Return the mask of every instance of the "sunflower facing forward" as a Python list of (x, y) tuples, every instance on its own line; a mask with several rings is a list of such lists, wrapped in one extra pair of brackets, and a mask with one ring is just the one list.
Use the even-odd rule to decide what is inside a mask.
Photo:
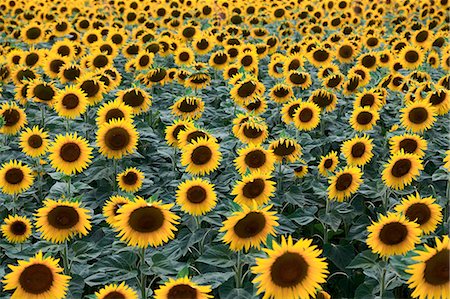
[(48, 133), (42, 129), (37, 126), (32, 127), (34, 128), (27, 128), (21, 133), (20, 138), (20, 146), (25, 154), (31, 157), (38, 157), (45, 154), (47, 150), (48, 146)]
[(418, 101), (420, 102), (415, 102), (400, 110), (402, 114), (401, 119), (402, 125), (408, 130), (420, 133), (431, 128), (436, 120), (436, 111), (431, 105), (431, 104), (425, 101)]
[(124, 171), (118, 174), (116, 179), (118, 183), (120, 189), (123, 191), (132, 193), (138, 191), (142, 186), (144, 178), (144, 174), (139, 170), (133, 167), (129, 167), (131, 168), (128, 168)]
[(99, 129), (97, 133), (97, 143), (100, 149), (99, 150), (100, 153), (108, 158), (119, 159), (126, 155), (134, 152), (136, 148), (138, 140), (139, 135), (136, 129), (131, 123), (121, 119), (119, 120), (112, 120), (108, 123), (104, 123)]
[(361, 166), (366, 164), (370, 161), (373, 156), (372, 150), (373, 148), (372, 139), (365, 135), (361, 137), (356, 136), (353, 138), (344, 142), (342, 146), (341, 151), (346, 159), (349, 165)]
[(251, 268), (252, 272), (257, 275), (252, 281), (258, 287), (257, 294), (265, 293), (264, 298), (293, 298), (308, 299), (315, 295), (321, 284), (326, 282), (326, 278), (329, 272), (327, 268), (328, 265), (324, 258), (319, 257), (322, 252), (316, 245), (312, 245), (312, 240), (308, 239), (300, 239), (294, 243), (290, 235), (287, 239), (282, 235), (280, 244), (272, 242), (272, 249), (263, 249), (268, 256), (264, 258), (256, 258), (256, 265)]
[(256, 172), (242, 177), (242, 180), (237, 182), (231, 193), (231, 194), (237, 196), (234, 200), (237, 204), (251, 206), (256, 202), (257, 205), (262, 205), (267, 203), (273, 195), (276, 189), (274, 182), (270, 180), (270, 175), (259, 172)]
[(409, 288), (414, 289), (412, 293), (412, 297), (421, 299), (428, 298), (432, 299), (449, 298), (450, 294), (449, 270), (450, 256), (450, 248), (449, 237), (446, 235), (441, 239), (437, 237), (435, 239), (436, 246), (432, 247), (426, 245), (422, 250), (415, 250), (414, 252), (416, 256), (412, 257), (413, 263), (404, 271), (412, 275), (408, 280)]
[(420, 243), (420, 237), (421, 231), (418, 224), (407, 220), (404, 215), (391, 213), (390, 212), (387, 216), (381, 214), (378, 220), (368, 227), (369, 234), (366, 242), (373, 252), (379, 254), (383, 257), (388, 257), (393, 255), (404, 254), (414, 248), (416, 244)]
[(123, 282), (119, 285), (115, 284), (110, 284), (105, 286), (97, 292), (95, 293), (96, 299), (138, 299), (138, 296), (135, 290), (134, 290)]
[(271, 173), (274, 168), (275, 157), (272, 151), (266, 149), (260, 145), (253, 145), (251, 144), (246, 147), (238, 150), (238, 156), (235, 160), (236, 170), (242, 175), (248, 171), (253, 172), (259, 171), (263, 173)]
[(177, 204), (181, 206), (181, 209), (185, 212), (195, 216), (202, 215), (210, 211), (214, 208), (216, 204), (217, 198), (216, 194), (214, 190), (214, 185), (206, 180), (199, 178), (195, 178), (193, 179), (184, 181), (183, 183), (179, 184), (176, 194), (176, 200)]
[(3, 221), (6, 223), (1, 226), (1, 230), (3, 235), (9, 243), (22, 243), (26, 241), (30, 237), (32, 233), (32, 225), (29, 219), (23, 216), (14, 215), (14, 216), (10, 215)]
[(405, 133), (401, 135), (391, 137), (389, 141), (390, 145), (390, 150), (391, 154), (399, 152), (403, 150), (405, 153), (414, 154), (421, 158), (425, 155), (425, 151), (427, 148), (427, 140), (422, 137), (418, 135)]
[(402, 190), (406, 186), (411, 184), (413, 180), (419, 176), (420, 172), (423, 168), (422, 162), (417, 155), (404, 153), (403, 150), (392, 155), (388, 163), (386, 164), (382, 174), (382, 178), (385, 184), (389, 187)]
[(219, 145), (213, 141), (205, 138), (199, 138), (190, 144), (186, 145), (182, 150), (181, 164), (186, 167), (186, 171), (194, 175), (203, 175), (208, 174), (218, 168), (221, 158), (221, 154), (219, 150)]
[(213, 298), (213, 296), (208, 294), (212, 291), (211, 286), (201, 286), (195, 283), (185, 276), (177, 279), (170, 279), (162, 285), (159, 289), (155, 290), (155, 299), (179, 299), (183, 298), (196, 299), (204, 299)]
[(328, 193), (330, 198), (341, 202), (355, 193), (358, 189), (362, 182), (362, 174), (361, 170), (357, 167), (347, 167), (337, 172), (334, 176), (330, 178), (330, 184), (328, 188)]
[(266, 243), (267, 237), (270, 235), (275, 235), (275, 227), (278, 226), (277, 217), (275, 212), (271, 211), (272, 205), (266, 207), (258, 208), (255, 202), (254, 207), (242, 206), (242, 211), (235, 212), (223, 222), (223, 225), (220, 231), (225, 233), (222, 240), (227, 244), (229, 244), (231, 250), (238, 251), (244, 249), (247, 251), (252, 247), (260, 249), (261, 245)]
[(11, 290), (15, 290), (10, 299), (40, 299), (45, 298), (60, 299), (65, 298), (68, 288), (70, 277), (62, 274), (63, 269), (58, 264), (59, 260), (51, 257), (44, 257), (43, 253), (40, 251), (33, 257), (32, 257), (27, 261), (21, 260), (17, 266), (9, 265), (9, 268), (13, 271), (5, 275), (3, 282), (4, 284), (3, 289), (7, 291)]
[(29, 189), (33, 183), (34, 177), (32, 174), (32, 170), (26, 165), (20, 161), (12, 160), (11, 161), (4, 163), (0, 169), (0, 187), (2, 191), (7, 194), (18, 194), (23, 192)]

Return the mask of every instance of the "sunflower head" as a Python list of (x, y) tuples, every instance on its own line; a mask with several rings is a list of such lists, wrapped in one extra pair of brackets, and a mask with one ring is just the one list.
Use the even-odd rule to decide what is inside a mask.
[(138, 191), (142, 186), (144, 178), (144, 174), (139, 170), (133, 167), (131, 167), (122, 172), (117, 175), (117, 180), (119, 187), (122, 191), (133, 193)]
[(177, 279), (170, 279), (162, 285), (159, 289), (155, 290), (155, 299), (178, 298), (187, 298), (206, 299), (213, 298), (213, 296), (208, 294), (212, 291), (211, 286), (201, 286), (195, 283), (185, 276)]
[(30, 167), (20, 161), (12, 160), (3, 164), (0, 169), (0, 187), (3, 193), (14, 195), (21, 193), (29, 189), (33, 183), (34, 179), (34, 176)]
[(3, 224), (0, 228), (4, 237), (5, 237), (8, 242), (13, 243), (23, 243), (31, 236), (32, 232), (32, 226), (31, 221), (27, 218), (23, 216), (13, 215), (15, 216), (9, 215), (8, 218), (4, 219), (5, 224)]
[(20, 136), (20, 146), (25, 154), (31, 157), (38, 157), (44, 155), (47, 151), (49, 142), (48, 141), (48, 133), (42, 129), (37, 126), (32, 127), (34, 128), (28, 128), (23, 131)]
[(179, 185), (176, 196), (176, 200), (177, 204), (181, 206), (181, 209), (185, 212), (195, 216), (202, 215), (210, 211), (215, 207), (217, 199), (216, 194), (214, 190), (214, 185), (206, 180), (199, 178), (195, 178), (184, 182)]
[(404, 189), (404, 187), (411, 184), (413, 180), (419, 176), (420, 172), (423, 168), (422, 162), (418, 156), (414, 154), (405, 153), (402, 149), (401, 151), (393, 154), (387, 164), (385, 164), (384, 169), (382, 174), (382, 178), (384, 182), (387, 186), (398, 190)]

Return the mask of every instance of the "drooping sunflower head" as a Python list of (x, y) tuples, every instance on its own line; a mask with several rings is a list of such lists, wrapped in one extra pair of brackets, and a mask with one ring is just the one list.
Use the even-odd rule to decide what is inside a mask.
[(269, 179), (271, 178), (270, 174), (264, 173), (258, 171), (253, 173), (243, 176), (241, 181), (238, 181), (234, 187), (231, 194), (236, 196), (234, 200), (237, 203), (241, 205), (252, 206), (255, 204), (259, 206), (267, 203), (273, 195), (276, 189), (274, 182)]
[(282, 163), (283, 161), (290, 162), (294, 162), (300, 157), (301, 153), (301, 147), (295, 139), (289, 138), (279, 138), (279, 139), (272, 141), (269, 146), (269, 150), (272, 150), (276, 159), (276, 161)]
[(21, 133), (20, 138), (20, 146), (25, 154), (31, 157), (38, 157), (43, 155), (47, 152), (48, 146), (48, 133), (42, 129), (37, 126), (32, 127), (34, 128), (27, 128)]
[(12, 195), (21, 193), (29, 189), (33, 183), (34, 179), (31, 168), (19, 161), (13, 160), (8, 161), (3, 164), (0, 169), (0, 187), (2, 191), (7, 194), (12, 194)]
[(312, 130), (318, 126), (320, 122), (320, 115), (321, 111), (320, 107), (313, 102), (301, 102), (299, 106), (296, 110), (293, 118), (295, 127), (300, 130), (304, 131), (308, 131)]
[(283, 109), (282, 107), (281, 112), (283, 122), (287, 124), (291, 124), (294, 120), (294, 116), (296, 111), (299, 107), (302, 102), (302, 100), (300, 99), (296, 99), (294, 98), (287, 103), (283, 105)]
[(259, 171), (263, 173), (271, 173), (274, 168), (275, 157), (272, 151), (266, 149), (261, 145), (248, 144), (248, 146), (239, 150), (238, 153), (239, 156), (235, 159), (235, 164), (237, 169), (240, 174), (244, 174), (248, 171), (253, 172)]
[(66, 63), (59, 67), (59, 70), (58, 77), (61, 82), (61, 83), (74, 82), (81, 76), (82, 72), (82, 70), (80, 66), (76, 64), (72, 63)]
[(358, 190), (362, 182), (362, 174), (361, 170), (357, 167), (353, 166), (348, 166), (343, 169), (337, 172), (334, 176), (330, 178), (330, 184), (328, 188), (328, 195), (330, 199), (334, 199), (341, 202), (348, 198)]
[(11, 298), (28, 298), (32, 299), (43, 298), (48, 298), (61, 299), (65, 298), (68, 288), (70, 277), (62, 274), (63, 269), (58, 264), (58, 260), (51, 257), (44, 257), (43, 253), (40, 250), (35, 256), (26, 261), (24, 260), (19, 261), (19, 265), (16, 266), (12, 265), (9, 266), (12, 271), (5, 276), (3, 281), (4, 285), (4, 290), (15, 290)]
[(244, 70), (249, 71), (255, 68), (258, 68), (258, 56), (256, 52), (256, 50), (247, 51), (241, 50), (239, 54), (236, 58), (237, 58), (237, 63), (239, 66), (244, 68)]
[(429, 234), (435, 231), (438, 224), (442, 222), (442, 208), (436, 203), (434, 198), (430, 196), (431, 197), (422, 198), (417, 192), (414, 194), (408, 195), (407, 198), (404, 198), (401, 203), (395, 207), (396, 211), (405, 215), (406, 219), (418, 223), (420, 228), (424, 234)]
[(183, 147), (182, 150), (181, 164), (186, 167), (186, 171), (194, 175), (203, 175), (208, 174), (215, 170), (219, 167), (220, 161), (222, 156), (219, 150), (219, 145), (213, 140), (208, 139), (204, 138), (198, 138), (190, 144)]
[(11, 243), (23, 243), (31, 236), (32, 232), (32, 226), (31, 221), (27, 218), (23, 216), (14, 215), (10, 215), (4, 219), (5, 224), (1, 225), (1, 230), (4, 238)]
[(111, 196), (105, 203), (102, 210), (103, 215), (106, 219), (107, 223), (114, 227), (116, 223), (116, 219), (115, 217), (119, 214), (118, 212), (121, 207), (126, 204), (130, 202), (130, 199), (127, 198), (123, 196), (117, 195), (113, 196)]
[(209, 212), (215, 207), (217, 199), (216, 194), (214, 190), (214, 185), (206, 180), (199, 178), (194, 178), (196, 179), (187, 180), (182, 183), (178, 185), (176, 196), (176, 201), (178, 205), (180, 205), (182, 210), (187, 213), (195, 216), (202, 215)]
[(48, 199), (43, 202), (44, 206), (38, 209), (35, 216), (36, 218), (35, 226), (40, 233), (42, 238), (53, 243), (61, 243), (66, 241), (75, 236), (86, 236), (91, 228), (91, 224), (90, 222), (91, 216), (89, 211), (81, 206), (79, 202), (77, 202), (62, 200), (55, 201), (55, 200)]
[(359, 107), (369, 107), (375, 110), (378, 110), (382, 105), (381, 99), (381, 95), (373, 90), (367, 90), (365, 89), (364, 91), (357, 94), (354, 103), (354, 108)]
[(216, 69), (223, 69), (228, 65), (230, 58), (229, 59), (229, 54), (223, 51), (218, 51), (211, 54), (209, 61), (209, 65)]
[(247, 112), (252, 113), (255, 115), (259, 115), (263, 113), (264, 113), (267, 108), (267, 101), (263, 98), (256, 97), (254, 100), (247, 103), (242, 107), (247, 111)]
[(318, 67), (322, 66), (330, 62), (333, 58), (333, 53), (330, 52), (326, 47), (320, 46), (313, 49), (313, 50), (308, 53), (308, 58), (310, 63), (317, 67)]
[(65, 117), (71, 119), (78, 117), (83, 114), (86, 110), (88, 103), (86, 95), (83, 90), (78, 87), (68, 85), (63, 89), (58, 91), (55, 97), (55, 101), (54, 108), (60, 117)]
[(14, 102), (4, 103), (0, 106), (0, 114), (4, 121), (3, 125), (0, 129), (0, 133), (11, 135), (16, 135), (27, 123), (27, 117), (25, 111), (21, 108)]
[(119, 91), (117, 94), (117, 100), (129, 106), (133, 109), (133, 113), (137, 115), (142, 113), (148, 111), (148, 110), (152, 104), (150, 94), (149, 96), (147, 92), (140, 88), (135, 87), (128, 89)]
[(359, 131), (364, 131), (371, 130), (378, 120), (379, 118), (379, 112), (367, 106), (364, 107), (355, 107), (353, 111), (349, 121), (354, 130)]
[(204, 103), (201, 98), (197, 97), (187, 96), (189, 97), (183, 97), (178, 100), (170, 107), (173, 115), (181, 117), (183, 119), (196, 119), (200, 118), (204, 109)]
[(28, 98), (40, 103), (44, 103), (52, 107), (55, 101), (55, 98), (57, 91), (53, 84), (45, 82), (41, 79), (34, 79), (29, 83), (28, 90), (28, 95), (27, 93)]
[(337, 96), (332, 93), (324, 89), (319, 89), (313, 92), (312, 92), (308, 100), (309, 101), (314, 103), (318, 106), (324, 111), (328, 112), (332, 111), (336, 108), (337, 100)]
[(286, 84), (275, 84), (271, 89), (269, 93), (269, 96), (274, 102), (279, 103), (284, 103), (290, 100), (293, 96), (293, 90), (291, 86)]
[(97, 143), (99, 147), (99, 152), (108, 158), (121, 159), (125, 155), (131, 154), (135, 151), (137, 144), (139, 135), (137, 131), (133, 125), (129, 122), (120, 118), (119, 120), (112, 120), (108, 123), (101, 125), (97, 132)]
[(247, 76), (243, 78), (233, 86), (230, 92), (232, 99), (238, 103), (245, 104), (251, 102), (256, 98), (262, 96), (265, 90), (265, 86), (255, 77), (251, 76)]
[(261, 144), (268, 136), (268, 128), (265, 122), (261, 118), (257, 117), (251, 117), (245, 121), (238, 125), (237, 124), (238, 129), (235, 135), (238, 139), (244, 143), (249, 144)]
[(104, 83), (100, 81), (98, 77), (96, 77), (95, 73), (85, 73), (80, 76), (77, 80), (76, 87), (82, 90), (86, 96), (89, 104), (93, 105), (101, 101), (106, 90)]
[(422, 162), (418, 156), (414, 154), (405, 153), (402, 149), (401, 151), (393, 154), (390, 159), (388, 163), (386, 164), (382, 174), (382, 178), (385, 184), (389, 187), (402, 190), (406, 186), (410, 185), (414, 179), (418, 177), (420, 173), (420, 170), (423, 170)]
[(286, 76), (286, 82), (291, 85), (295, 87), (299, 87), (304, 90), (310, 87), (312, 83), (312, 80), (310, 74), (306, 72), (304, 72), (297, 70), (291, 70)]
[(419, 135), (413, 134), (404, 133), (404, 134), (391, 137), (389, 141), (390, 145), (390, 150), (391, 154), (399, 152), (403, 150), (405, 153), (414, 154), (421, 158), (425, 155), (425, 151), (427, 148), (427, 141)]
[(301, 165), (295, 166), (293, 169), (293, 170), (295, 177), (299, 178), (303, 178), (309, 171), (308, 166), (305, 161), (301, 160)]
[(225, 233), (222, 238), (224, 243), (228, 244), (231, 250), (238, 251), (245, 249), (247, 252), (251, 247), (260, 249), (261, 245), (266, 243), (267, 237), (270, 235), (275, 235), (275, 227), (278, 225), (276, 213), (270, 210), (272, 206), (258, 208), (256, 204), (250, 207), (246, 205), (242, 206), (242, 211), (235, 212), (224, 221), (220, 231)]
[(58, 135), (50, 146), (48, 152), (50, 153), (49, 157), (51, 165), (58, 171), (68, 175), (83, 171), (90, 164), (92, 156), (92, 149), (84, 138), (77, 135), (77, 133), (67, 133), (64, 135)]
[(213, 298), (213, 296), (208, 294), (212, 291), (211, 286), (201, 286), (195, 283), (186, 276), (176, 279), (170, 279), (162, 285), (159, 289), (155, 290), (155, 299), (181, 298), (198, 299), (206, 299)]
[(280, 294), (289, 298), (308, 298), (315, 295), (321, 284), (326, 282), (326, 278), (329, 273), (327, 269), (328, 265), (324, 258), (319, 257), (322, 252), (316, 245), (312, 245), (312, 240), (308, 239), (300, 239), (294, 243), (291, 235), (286, 239), (283, 235), (280, 244), (272, 242), (272, 249), (263, 249), (268, 257), (260, 258), (256, 258), (256, 266), (252, 267), (251, 271), (258, 276), (252, 280), (258, 289), (257, 294), (265, 293), (264, 297), (273, 298)]
[(407, 267), (405, 271), (412, 276), (408, 279), (409, 288), (414, 289), (411, 295), (415, 298), (444, 298), (448, 297), (450, 284), (449, 279), (450, 244), (448, 235), (446, 235), (441, 238), (435, 237), (435, 246), (431, 247), (427, 245), (422, 249), (414, 250), (415, 256), (411, 259), (415, 262)]
[(115, 229), (118, 233), (118, 237), (130, 246), (136, 246), (142, 248), (147, 248), (148, 246), (157, 247), (167, 242), (175, 237), (174, 232), (177, 230), (175, 226), (179, 217), (169, 210), (174, 204), (164, 204), (160, 201), (154, 201), (150, 203), (142, 198), (138, 197), (134, 200), (124, 205), (118, 210), (118, 214), (115, 219), (116, 220)]
[(119, 187), (122, 191), (127, 192), (133, 193), (139, 190), (142, 186), (144, 178), (144, 174), (139, 170), (133, 167), (129, 167), (131, 168), (128, 168), (124, 171), (118, 174), (116, 179), (118, 183)]
[(443, 115), (447, 114), (450, 110), (450, 91), (447, 89), (442, 87), (438, 87), (433, 91), (429, 93), (426, 99), (432, 106), (436, 111), (437, 115)]
[(373, 252), (378, 254), (383, 257), (388, 257), (393, 255), (404, 254), (414, 248), (420, 241), (420, 237), (421, 231), (418, 224), (407, 220), (404, 215), (391, 213), (386, 214), (388, 215), (380, 215), (378, 221), (372, 223), (368, 228), (369, 235), (366, 242)]
[(373, 148), (372, 140), (365, 133), (362, 137), (356, 136), (351, 139), (346, 141), (342, 144), (341, 151), (346, 159), (349, 165), (362, 166), (370, 162), (370, 161), (373, 156), (372, 152)]
[(95, 293), (96, 299), (138, 299), (138, 296), (136, 291), (127, 285), (123, 282), (118, 285), (116, 284), (110, 284), (105, 286), (97, 292)]
[(218, 141), (215, 137), (205, 130), (201, 128), (196, 127), (193, 123), (186, 123), (186, 129), (182, 130), (177, 134), (177, 138), (178, 146), (183, 149), (186, 146), (193, 143), (194, 141), (198, 141), (198, 139), (203, 138), (204, 138), (211, 141), (216, 143)]
[(329, 152), (326, 156), (322, 156), (320, 162), (318, 166), (318, 170), (320, 174), (326, 177), (333, 173), (339, 163), (339, 160), (336, 152), (334, 151)]

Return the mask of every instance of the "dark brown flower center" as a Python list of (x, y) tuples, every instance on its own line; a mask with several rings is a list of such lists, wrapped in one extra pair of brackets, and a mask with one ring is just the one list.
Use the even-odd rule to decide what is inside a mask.
[(36, 149), (41, 147), (43, 143), (43, 140), (41, 136), (36, 134), (29, 136), (28, 140), (28, 145), (33, 148)]
[(189, 53), (185, 52), (183, 52), (179, 54), (179, 59), (183, 62), (185, 62), (189, 60), (190, 58), (190, 57)]
[(366, 125), (372, 122), (373, 116), (371, 112), (367, 111), (361, 111), (357, 116), (356, 120), (358, 124), (362, 125)]
[(412, 123), (416, 124), (420, 124), (424, 122), (428, 119), (428, 110), (422, 107), (415, 107), (417, 108), (413, 108), (409, 113), (409, 119)]
[(280, 287), (285, 288), (290, 288), (298, 285), (307, 277), (309, 265), (301, 255), (297, 253), (290, 252), (286, 252), (275, 260), (270, 269), (270, 273), (273, 283)]
[(50, 290), (53, 284), (54, 280), (53, 274), (51, 270), (45, 265), (41, 264), (32, 264), (23, 270), (19, 277), (19, 282), (22, 289), (27, 293), (35, 295), (42, 294)]
[(290, 74), (289, 77), (291, 82), (296, 85), (300, 85), (306, 82), (307, 80), (307, 76), (301, 73), (295, 73), (297, 72)]
[(66, 94), (62, 99), (62, 104), (66, 109), (70, 110), (75, 108), (78, 107), (80, 101), (79, 100), (78, 96), (75, 94)]
[(202, 203), (205, 199), (206, 201), (207, 195), (206, 191), (203, 187), (199, 186), (191, 186), (187, 191), (187, 198), (189, 201), (189, 202), (197, 204)]
[(69, 229), (73, 227), (78, 224), (80, 219), (79, 215), (77, 211), (74, 207), (68, 206), (57, 206), (50, 211), (47, 216), (47, 220), (52, 227), (59, 229)]
[(126, 129), (119, 127), (114, 127), (110, 129), (109, 129), (105, 135), (105, 143), (107, 147), (113, 150), (120, 150), (126, 148), (130, 142), (131, 138), (129, 133)]
[(237, 93), (240, 97), (244, 97), (242, 98), (248, 97), (253, 94), (256, 89), (256, 84), (255, 84), (252, 82), (248, 81), (244, 83), (238, 88)]
[(288, 110), (288, 114), (290, 118), (293, 118), (297, 109), (298, 109), (300, 105), (296, 103), (296, 104), (291, 105)]
[(418, 61), (419, 57), (419, 54), (414, 50), (410, 50), (405, 53), (405, 60), (410, 63), (414, 63)]
[(61, 147), (60, 152), (60, 156), (64, 161), (69, 162), (74, 162), (78, 160), (80, 158), (81, 154), (81, 150), (78, 144), (70, 142), (66, 143)]
[(253, 62), (253, 57), (251, 55), (247, 55), (242, 58), (241, 62), (244, 67), (246, 67), (250, 66)]
[(174, 286), (172, 286), (167, 295), (167, 299), (196, 299), (197, 297), (197, 290), (194, 288), (186, 284), (179, 284)]
[(86, 80), (81, 84), (80, 88), (85, 92), (88, 97), (93, 97), (97, 95), (100, 90), (100, 86), (99, 83), (98, 83), (93, 80)]
[(449, 280), (449, 266), (450, 260), (449, 249), (445, 248), (437, 253), (432, 257), (425, 262), (424, 278), (426, 282), (434, 286), (448, 284)]
[(353, 52), (353, 48), (351, 46), (347, 45), (343, 45), (343, 46), (339, 48), (339, 56), (345, 59), (350, 58), (352, 56)]
[(326, 61), (329, 57), (329, 53), (325, 50), (321, 49), (317, 49), (313, 54), (313, 57), (315, 61), (321, 62)]
[(17, 236), (21, 236), (24, 235), (27, 229), (27, 225), (22, 221), (17, 220), (10, 224), (10, 229), (11, 233), (12, 233)]
[(362, 97), (360, 102), (362, 107), (367, 106), (371, 107), (372, 106), (373, 106), (375, 102), (375, 98), (374, 95), (370, 94), (364, 94)]
[(266, 156), (264, 152), (260, 150), (254, 150), (246, 154), (244, 161), (245, 159), (245, 164), (249, 166), (251, 168), (257, 168), (261, 167), (265, 164), (266, 160)]
[(126, 298), (122, 293), (115, 291), (113, 291), (109, 293), (103, 298), (106, 299), (126, 299)]
[(258, 178), (254, 180), (245, 184), (242, 191), (244, 196), (247, 198), (252, 199), (256, 198), (263, 193), (263, 192), (265, 188), (265, 181), (262, 179)]
[(331, 98), (333, 97), (328, 96), (325, 94), (319, 93), (321, 94), (317, 94), (312, 97), (312, 101), (321, 108), (324, 108), (332, 104), (333, 99)]
[(258, 212), (249, 212), (245, 217), (241, 219), (235, 224), (234, 229), (235, 234), (240, 238), (249, 238), (253, 237), (257, 235), (262, 231), (263, 231), (266, 225), (266, 219), (264, 215)]
[(62, 56), (69, 56), (71, 52), (71, 50), (68, 46), (64, 45), (59, 47), (58, 46), (57, 53), (60, 54)]
[(306, 123), (310, 121), (313, 117), (313, 111), (309, 108), (304, 108), (300, 111), (299, 116), (299, 118), (301, 122)]
[(376, 61), (376, 60), (375, 56), (369, 55), (365, 55), (367, 56), (364, 56), (361, 62), (364, 67), (369, 68), (373, 67), (375, 65)]
[(287, 88), (283, 87), (278, 87), (278, 88), (274, 90), (274, 95), (279, 98), (282, 98), (287, 96), (290, 92), (291, 91)]
[(416, 221), (419, 225), (422, 225), (426, 223), (430, 220), (431, 216), (431, 211), (427, 204), (421, 203), (414, 203), (406, 210), (405, 215), (408, 219), (412, 221)]
[(178, 108), (181, 112), (188, 113), (195, 111), (198, 107), (197, 103), (195, 99), (185, 99), (179, 104)]
[(407, 138), (406, 138), (399, 142), (399, 148), (404, 150), (406, 154), (407, 153), (413, 153), (417, 150), (418, 146), (417, 141), (413, 139)]
[(114, 119), (123, 119), (125, 116), (122, 110), (121, 110), (117, 108), (113, 108), (108, 111), (105, 116), (105, 120), (108, 122)]
[(138, 174), (132, 171), (128, 171), (127, 174), (122, 177), (124, 183), (128, 185), (132, 185), (136, 184), (138, 180)]
[(131, 213), (128, 220), (128, 223), (133, 230), (143, 233), (147, 233), (156, 231), (163, 226), (165, 220), (164, 215), (160, 209), (152, 206), (142, 207), (138, 208)]
[(97, 68), (101, 68), (106, 66), (109, 62), (109, 60), (106, 55), (99, 55), (95, 57), (93, 61), (93, 65)]
[(22, 182), (25, 176), (22, 170), (18, 168), (12, 168), (8, 170), (7, 170), (5, 174), (5, 180), (10, 184), (18, 184)]
[(186, 141), (189, 143), (193, 143), (191, 142), (196, 141), (200, 138), (208, 138), (208, 135), (205, 133), (201, 131), (195, 131), (193, 132), (188, 134)]
[(33, 66), (37, 63), (39, 59), (39, 55), (35, 53), (30, 53), (30, 54), (26, 56), (25, 60), (25, 64), (28, 66)]
[(55, 94), (55, 92), (52, 87), (47, 85), (42, 84), (38, 84), (33, 90), (34, 95), (40, 100), (45, 101), (51, 101), (53, 98)]
[(419, 32), (416, 37), (416, 41), (421, 43), (422, 42), (426, 41), (429, 35), (430, 34), (426, 31), (424, 30), (420, 32)]
[(26, 32), (26, 37), (31, 40), (33, 40), (38, 39), (41, 35), (42, 32), (40, 28), (36, 27), (35, 27), (28, 29)]
[(259, 137), (263, 134), (263, 131), (260, 129), (256, 127), (253, 127), (249, 125), (245, 125), (243, 128), (243, 133), (246, 137), (251, 139), (255, 139)]
[(278, 145), (273, 148), (274, 154), (281, 157), (288, 156), (295, 152), (296, 147), (293, 145), (286, 142), (279, 142)]
[(324, 167), (327, 169), (331, 168), (333, 164), (333, 160), (329, 158), (325, 160), (324, 163)]
[(339, 191), (343, 191), (348, 189), (351, 185), (353, 180), (353, 176), (351, 174), (347, 173), (343, 173), (337, 178), (336, 183), (336, 189)]
[(123, 95), (123, 102), (127, 105), (133, 107), (137, 107), (141, 106), (144, 102), (145, 99), (143, 95), (140, 91), (132, 90), (127, 92)]
[(436, 106), (440, 104), (446, 99), (447, 95), (445, 91), (436, 91), (435, 93), (434, 91), (430, 97), (430, 100), (429, 100), (432, 105), (432, 106)]
[(9, 110), (5, 110), (2, 115), (5, 122), (4, 126), (8, 127), (9, 126), (13, 126), (19, 122), (21, 116), (19, 112), (15, 109), (7, 109)]
[(194, 28), (190, 27), (183, 29), (182, 33), (184, 37), (189, 38), (193, 37), (196, 32), (196, 30)]
[(202, 145), (194, 149), (191, 155), (191, 161), (196, 165), (203, 165), (208, 163), (211, 159), (213, 155), (213, 154), (210, 148), (206, 146)]
[(410, 172), (412, 166), (412, 162), (408, 159), (401, 159), (397, 161), (396, 161), (393, 166), (391, 172), (391, 174), (395, 177), (399, 178), (404, 176)]
[(407, 238), (408, 234), (408, 230), (404, 224), (397, 222), (393, 222), (391, 223), (385, 224), (380, 231), (379, 236), (380, 241), (385, 244), (390, 245), (395, 245), (399, 244), (405, 240)]
[(354, 144), (351, 149), (351, 155), (355, 158), (359, 158), (363, 156), (365, 152), (366, 147), (364, 143), (362, 142), (358, 142)]
[(220, 65), (224, 64), (227, 60), (227, 55), (224, 53), (219, 53), (215, 55), (214, 54), (213, 62), (218, 65)]
[(72, 81), (76, 80), (80, 75), (81, 74), (81, 70), (74, 66), (68, 68), (63, 70), (63, 75), (67, 80)]

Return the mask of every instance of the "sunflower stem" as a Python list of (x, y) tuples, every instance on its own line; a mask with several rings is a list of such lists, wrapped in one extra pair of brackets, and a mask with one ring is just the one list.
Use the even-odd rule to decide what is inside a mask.
[(241, 281), (242, 275), (241, 255), (241, 250), (240, 249), (237, 253), (237, 259), (235, 269), (235, 278), (236, 288), (238, 288), (238, 289), (242, 287)]
[(69, 175), (66, 181), (67, 185), (67, 196), (70, 200), (71, 196), (71, 176)]
[(16, 215), (16, 205), (18, 197), (18, 195), (19, 194), (15, 193), (13, 195), (13, 215)]
[[(328, 226), (326, 222), (323, 223), (324, 228), (324, 232), (323, 243), (326, 244), (328, 243)], [(326, 203), (325, 209), (326, 219), (328, 219), (330, 204), (330, 200), (327, 198), (325, 199)]]
[(69, 132), (70, 132), (70, 122), (68, 118), (65, 119), (66, 125), (66, 131)]
[(112, 160), (113, 168), (113, 176), (112, 180), (113, 190), (116, 191), (117, 191), (117, 185), (116, 181), (117, 173), (117, 163), (116, 159), (113, 158)]
[(68, 255), (68, 244), (67, 239), (64, 243), (63, 249), (61, 254), (62, 256), (64, 272), (65, 275), (69, 275), (70, 273), (70, 267)]
[(276, 187), (279, 191), (280, 194), (282, 191), (282, 161), (280, 161), (280, 163), (278, 165), (278, 170), (277, 183)]
[(383, 208), (385, 213), (386, 214), (388, 210), (388, 204), (390, 192), (390, 190), (388, 186), (385, 191), (384, 195), (382, 199)]
[(383, 267), (382, 270), (381, 276), (380, 295), (380, 299), (382, 299), (384, 295), (385, 289), (385, 281), (386, 271), (386, 267)]
[(40, 107), (41, 114), (42, 128), (45, 128), (45, 104), (41, 104)]
[(145, 253), (146, 249), (145, 248), (141, 248), (139, 252), (140, 263), (139, 264), (140, 280), (139, 285), (140, 283), (141, 293), (141, 298), (145, 299), (146, 297), (147, 299), (146, 292), (146, 277), (143, 267), (144, 269), (145, 263)]

